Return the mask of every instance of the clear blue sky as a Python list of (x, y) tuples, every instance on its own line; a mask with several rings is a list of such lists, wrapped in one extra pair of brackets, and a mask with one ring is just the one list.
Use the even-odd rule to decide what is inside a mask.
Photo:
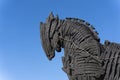
[(74, 17), (81, 18), (89, 22), (93, 25), (94, 25), (96, 29), (99, 33), (99, 36), (101, 39), (102, 44), (107, 39), (113, 42), (117, 42), (120, 43), (120, 0), (0, 0), (0, 80), (68, 80), (66, 74), (62, 71), (61, 66), (62, 68), (61, 56), (63, 56), (63, 52), (59, 53), (57, 53), (55, 58), (51, 61), (48, 61), (41, 46), (40, 39), (40, 34), (39, 25), (40, 21), (45, 21), (49, 14), (52, 10), (55, 15), (58, 14), (61, 19), (65, 18), (66, 17)]

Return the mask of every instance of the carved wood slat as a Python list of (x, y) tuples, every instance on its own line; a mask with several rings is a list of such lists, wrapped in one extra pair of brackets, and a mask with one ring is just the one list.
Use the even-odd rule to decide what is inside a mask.
[(43, 48), (49, 60), (50, 60), (56, 55), (54, 54), (55, 50), (59, 52), (61, 48), (64, 48), (64, 56), (62, 57), (63, 67), (62, 69), (65, 71), (69, 78), (69, 80), (120, 80), (120, 44), (113, 43), (108, 41), (105, 41), (105, 44), (101, 44), (98, 35), (97, 31), (95, 31), (95, 28), (87, 22), (84, 21), (84, 20), (76, 18), (67, 18), (63, 20), (61, 20), (57, 17), (54, 18), (54, 15), (51, 13), (49, 17), (47, 18), (46, 23), (41, 23), (40, 28), (40, 34)]

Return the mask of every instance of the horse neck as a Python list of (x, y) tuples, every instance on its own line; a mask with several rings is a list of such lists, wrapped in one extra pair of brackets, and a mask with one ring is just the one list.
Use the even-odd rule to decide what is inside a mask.
[[(77, 47), (84, 49), (90, 46), (91, 44), (91, 48), (94, 50), (90, 53), (94, 53), (94, 51), (96, 51), (98, 52), (94, 54), (100, 54), (100, 47), (99, 42), (95, 37), (93, 34), (95, 33), (93, 33), (89, 30), (90, 29), (84, 26), (86, 25), (80, 24), (82, 25), (77, 25), (73, 23), (75, 22), (64, 21), (64, 22), (61, 27), (60, 30), (62, 35), (62, 39), (63, 38), (65, 43), (64, 42), (64, 46), (67, 41), (67, 43), (73, 43), (77, 45), (75, 46), (79, 46)], [(82, 45), (85, 45), (83, 44), (87, 45), (83, 47)], [(84, 44), (87, 43), (88, 45)], [(97, 48), (94, 48), (95, 46)], [(94, 43), (91, 43), (92, 42)], [(94, 47), (93, 46), (94, 44)]]
[(62, 37), (65, 38), (66, 37), (70, 39), (72, 38), (73, 42), (75, 39), (81, 41), (85, 39), (90, 37), (94, 39), (95, 39), (95, 35), (94, 37), (93, 34), (89, 29), (87, 26), (86, 28), (84, 24), (75, 24), (75, 22), (69, 21), (64, 20), (61, 26), (60, 27), (59, 31)]

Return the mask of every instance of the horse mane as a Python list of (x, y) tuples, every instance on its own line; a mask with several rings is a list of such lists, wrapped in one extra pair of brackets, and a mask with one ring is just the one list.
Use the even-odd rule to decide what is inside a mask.
[(77, 24), (83, 25), (89, 28), (90, 32), (94, 34), (93, 35), (99, 42), (100, 40), (101, 39), (97, 36), (99, 35), (97, 31), (96, 32), (95, 27), (88, 22), (82, 19), (76, 18), (72, 18), (68, 17), (64, 20), (73, 22)]

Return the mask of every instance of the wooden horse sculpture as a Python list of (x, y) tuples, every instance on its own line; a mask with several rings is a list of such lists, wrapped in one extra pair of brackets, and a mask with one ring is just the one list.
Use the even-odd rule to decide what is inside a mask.
[(62, 57), (63, 65), (63, 71), (65, 71), (69, 78), (69, 80), (120, 80), (120, 44), (115, 43), (107, 41), (105, 41), (105, 44), (101, 44), (99, 39), (98, 34), (95, 30), (95, 28), (87, 22), (86, 22), (83, 20), (75, 18), (67, 18), (63, 20), (60, 20), (57, 15), (55, 18), (54, 15), (51, 13), (47, 19), (45, 24), (41, 22), (40, 27), (40, 32), (42, 44), (44, 50), (49, 60), (51, 60), (55, 55), (55, 51), (60, 52), (62, 47), (63, 49), (64, 47), (64, 56)]

